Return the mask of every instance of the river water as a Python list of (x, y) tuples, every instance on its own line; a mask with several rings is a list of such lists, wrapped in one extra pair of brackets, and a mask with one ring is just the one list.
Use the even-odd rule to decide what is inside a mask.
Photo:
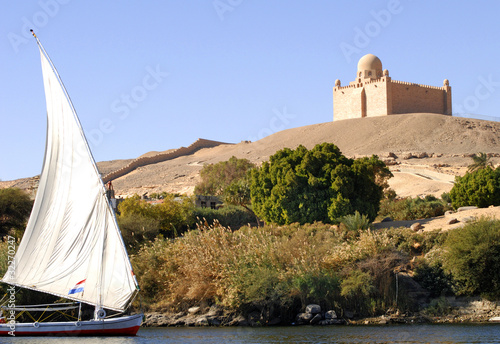
[(71, 338), (37, 338), (31, 337), (18, 338), (6, 337), (0, 338), (0, 343), (55, 344), (71, 343), (78, 344), (135, 344), (180, 343), (219, 344), (228, 343), (232, 344), (303, 343), (500, 343), (500, 324), (450, 324), (428, 325), (417, 324), (419, 325), (361, 326), (339, 326), (317, 327), (308, 326), (292, 327), (271, 327), (261, 328), (239, 327), (204, 328), (141, 328), (137, 337), (93, 337)]

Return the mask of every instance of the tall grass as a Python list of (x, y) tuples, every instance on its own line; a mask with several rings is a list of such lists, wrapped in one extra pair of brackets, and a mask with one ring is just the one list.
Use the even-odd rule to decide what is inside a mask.
[(260, 228), (244, 227), (236, 231), (232, 231), (216, 223), (210, 226), (200, 225), (197, 230), (187, 232), (183, 236), (172, 240), (158, 239), (143, 247), (132, 259), (147, 305), (153, 310), (181, 310), (197, 304), (217, 304), (227, 309), (244, 312), (258, 309), (268, 314), (285, 317), (304, 308), (309, 303), (318, 303), (325, 309), (333, 309), (342, 312), (344, 308), (356, 307), (352, 300), (359, 296), (355, 288), (347, 285), (367, 280), (372, 281), (369, 294), (376, 306), (362, 308), (361, 312), (373, 314), (392, 302), (395, 292), (385, 286), (394, 284), (393, 267), (407, 262), (407, 255), (397, 254), (397, 259), (392, 256), (395, 249), (391, 237), (384, 232), (361, 232), (359, 236), (348, 241), (343, 240), (343, 235), (337, 227), (318, 223), (309, 225), (267, 226)]

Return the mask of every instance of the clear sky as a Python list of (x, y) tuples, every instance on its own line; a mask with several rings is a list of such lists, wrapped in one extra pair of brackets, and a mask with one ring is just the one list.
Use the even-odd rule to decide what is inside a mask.
[(181, 0), (171, 1), (24, 0), (0, 2), (0, 179), (6, 181), (40, 174), (45, 145), (46, 109), (38, 48), (27, 30), (33, 28), (55, 64), (72, 99), (97, 161), (132, 158), (154, 150), (159, 151), (188, 145), (200, 138), (236, 143), (245, 140), (256, 140), (280, 130), (330, 121), (333, 117), (332, 88), (337, 78), (345, 85), (354, 80), (358, 58), (368, 53), (377, 55), (393, 79), (441, 87), (445, 78), (449, 79), (452, 90), (453, 115), (500, 121), (500, 43), (500, 1), (443, 0), (439, 1), (391, 0), (374, 1), (292, 0)]

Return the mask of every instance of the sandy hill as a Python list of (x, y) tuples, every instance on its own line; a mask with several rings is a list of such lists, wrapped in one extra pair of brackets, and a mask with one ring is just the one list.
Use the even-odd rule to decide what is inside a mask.
[[(405, 114), (380, 117), (355, 119), (317, 124), (281, 131), (255, 142), (244, 141), (237, 144), (219, 144), (214, 147), (197, 149), (194, 153), (183, 155), (160, 162), (139, 167), (113, 181), (115, 189), (118, 195), (126, 196), (138, 193), (167, 191), (191, 194), (199, 178), (199, 172), (203, 165), (226, 160), (233, 156), (248, 159), (256, 164), (266, 160), (278, 150), (285, 147), (294, 148), (301, 144), (309, 148), (321, 142), (331, 142), (337, 145), (346, 156), (355, 157), (376, 154), (389, 164), (395, 176), (389, 183), (400, 196), (412, 196), (426, 194), (438, 195), (451, 189), (454, 176), (464, 173), (471, 160), (470, 155), (480, 152), (490, 153), (495, 164), (500, 163), (500, 123), (496, 122), (431, 114)], [(130, 163), (132, 159), (100, 162), (98, 166), (103, 175), (121, 168)], [(17, 183), (13, 182), (0, 182), (0, 187), (7, 187)], [(153, 156), (159, 152), (150, 152), (142, 156)], [(20, 185), (28, 183), (19, 181)]]
[[(490, 153), (494, 163), (500, 163), (500, 123), (481, 120), (452, 117), (433, 114), (407, 114), (382, 117), (366, 118), (323, 123), (285, 130), (274, 134), (255, 142), (242, 142), (238, 144), (221, 144), (212, 148), (201, 149), (192, 154), (141, 167), (113, 181), (117, 191), (124, 196), (137, 193), (165, 191), (172, 192), (191, 193), (199, 179), (199, 172), (203, 165), (226, 160), (233, 156), (248, 159), (256, 164), (266, 160), (278, 150), (285, 147), (294, 148), (301, 144), (309, 148), (321, 142), (331, 142), (337, 145), (346, 156), (355, 157), (376, 154), (390, 164), (395, 176), (391, 181), (391, 186), (402, 196), (425, 194), (439, 195), (444, 191), (451, 189), (454, 176), (462, 174), (470, 163), (472, 154), (480, 152)], [(107, 163), (102, 162), (98, 167), (104, 169)]]

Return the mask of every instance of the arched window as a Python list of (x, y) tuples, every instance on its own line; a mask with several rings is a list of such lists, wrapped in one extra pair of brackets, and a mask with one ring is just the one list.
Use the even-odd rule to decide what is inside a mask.
[(372, 76), (372, 72), (370, 70), (368, 73), (368, 76)]
[(359, 77), (363, 76), (362, 75), (362, 72), (359, 72)]

